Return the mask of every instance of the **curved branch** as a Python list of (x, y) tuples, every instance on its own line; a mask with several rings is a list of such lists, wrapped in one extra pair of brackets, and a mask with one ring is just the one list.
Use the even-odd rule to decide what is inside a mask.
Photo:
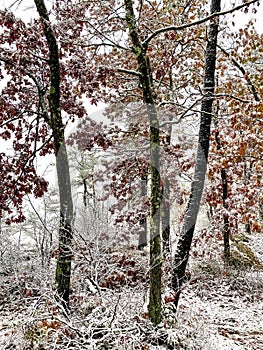
[(250, 4), (258, 2), (258, 0), (251, 0), (244, 3), (228, 10), (213, 13), (206, 17), (192, 22), (177, 26), (169, 26), (162, 28), (159, 29), (153, 32), (142, 44), (145, 48), (147, 47), (151, 40), (160, 34), (163, 33), (170, 31), (179, 31), (197, 25), (199, 25), (207, 21), (220, 16), (232, 13), (243, 8), (244, 7), (251, 5)]
[(235, 96), (231, 94), (227, 94), (221, 93), (223, 94), (217, 94), (213, 95), (216, 97), (214, 98), (223, 97), (227, 97), (243, 103), (253, 103), (253, 100), (247, 100), (240, 98), (237, 96)]

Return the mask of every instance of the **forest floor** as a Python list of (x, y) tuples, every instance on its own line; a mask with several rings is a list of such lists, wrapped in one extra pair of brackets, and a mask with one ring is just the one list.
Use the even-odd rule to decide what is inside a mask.
[[(75, 349), (85, 350), (100, 349), (153, 349), (226, 350), (263, 350), (263, 266), (252, 267), (238, 266), (225, 269), (219, 261), (197, 258), (191, 260), (190, 267), (189, 280), (182, 293), (177, 314), (173, 314), (172, 294), (168, 286), (171, 265), (168, 261), (164, 265), (164, 322), (156, 329), (147, 321), (147, 281), (147, 253), (134, 250), (118, 250), (106, 249), (102, 252), (85, 249), (75, 259), (73, 268), (71, 306), (71, 311), (67, 315), (55, 299), (51, 284), (54, 274), (54, 260), (48, 269), (39, 267), (39, 263), (32, 253), (24, 255), (20, 259), (17, 255), (12, 257), (16, 263), (11, 267), (11, 260), (8, 264), (2, 256), (0, 272), (0, 349), (28, 350)], [(246, 243), (260, 260), (263, 256), (263, 234), (250, 235)]]

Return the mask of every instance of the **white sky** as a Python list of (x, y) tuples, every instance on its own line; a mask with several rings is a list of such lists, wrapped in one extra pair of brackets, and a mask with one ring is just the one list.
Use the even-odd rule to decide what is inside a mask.
[[(35, 6), (34, 4), (34, 0), (0, 0), (0, 9), (9, 8), (13, 3), (14, 5), (13, 9), (17, 15), (23, 18), (28, 22), (31, 18), (35, 16), (34, 11)], [(235, 19), (236, 24), (236, 28), (240, 28), (252, 17), (257, 19), (256, 29), (257, 29), (259, 33), (263, 34), (263, 20), (262, 22), (263, 14), (263, 0), (260, 0), (260, 4), (257, 14), (252, 14), (251, 11), (245, 15), (240, 11), (236, 12)], [(231, 1), (227, 0), (222, 0), (222, 9), (227, 9), (231, 7)], [(53, 2), (52, 0), (45, 0), (46, 6), (51, 7)], [(241, 4), (241, 0), (237, 2)], [(252, 6), (249, 7), (252, 8)]]

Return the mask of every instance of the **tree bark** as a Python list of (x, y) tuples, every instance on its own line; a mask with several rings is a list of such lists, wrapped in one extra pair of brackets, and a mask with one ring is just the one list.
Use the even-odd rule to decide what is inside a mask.
[[(147, 216), (144, 216), (144, 217), (140, 219), (140, 223), (141, 231), (139, 237), (138, 249), (140, 250), (144, 250), (142, 249), (147, 246)], [(147, 194), (147, 175), (145, 175), (141, 177), (141, 197), (145, 197)]]
[[(165, 257), (171, 252), (170, 233), (170, 212), (171, 208), (170, 201), (170, 181), (168, 177), (164, 175), (162, 187), (162, 192), (163, 198), (162, 202), (161, 215), (162, 236), (162, 240), (163, 256)], [(171, 144), (172, 129), (172, 125), (170, 125), (167, 132), (166, 137), (166, 147), (169, 147)], [(170, 81), (171, 91), (173, 87), (172, 77), (170, 77)], [(170, 121), (172, 121), (173, 117), (172, 118), (171, 116)], [(163, 173), (165, 173), (165, 169), (163, 169)]]
[(56, 168), (58, 183), (60, 203), (60, 215), (59, 238), (59, 250), (56, 269), (56, 285), (58, 294), (66, 307), (68, 306), (70, 290), (71, 263), (72, 255), (71, 244), (73, 231), (72, 227), (73, 215), (73, 207), (68, 159), (64, 135), (64, 126), (61, 114), (60, 105), (60, 74), (59, 51), (57, 42), (51, 24), (44, 0), (34, 0), (35, 4), (43, 26), (44, 34), (46, 38), (49, 50), (49, 61), (48, 61), (50, 72), (49, 108), (50, 109), (49, 124), (53, 133), (54, 146), (56, 158)]
[(165, 257), (171, 252), (170, 239), (170, 183), (168, 178), (165, 178), (163, 184), (163, 196), (161, 213), (162, 233), (163, 257), (164, 256)]
[[(226, 265), (229, 261), (230, 255), (230, 228), (228, 215), (224, 212), (223, 215), (223, 220), (224, 224), (223, 228), (224, 248), (224, 258)], [(223, 206), (225, 210), (228, 210), (227, 200), (228, 196), (228, 191), (227, 186), (228, 188), (227, 178), (227, 174), (225, 169), (221, 169), (222, 192)]]
[(161, 312), (161, 281), (162, 265), (161, 250), (160, 227), (160, 207), (162, 195), (161, 196), (160, 179), (160, 164), (159, 147), (160, 143), (159, 134), (159, 122), (152, 89), (152, 80), (149, 60), (146, 55), (146, 49), (142, 44), (138, 33), (132, 0), (125, 0), (126, 19), (132, 44), (132, 48), (138, 63), (138, 69), (140, 73), (140, 83), (142, 87), (143, 99), (146, 105), (148, 117), (150, 124), (149, 136), (150, 146), (150, 226), (150, 281), (149, 304), (149, 320), (155, 325), (161, 322), (162, 317)]
[[(174, 259), (173, 267), (172, 286), (176, 294), (175, 301), (175, 307), (177, 307), (179, 300), (182, 285), (184, 281), (186, 268), (189, 256), (192, 241), (199, 209), (204, 186), (207, 167), (207, 162), (209, 149), (209, 145), (211, 122), (213, 103), (214, 99), (215, 79), (216, 52), (218, 29), (218, 18), (214, 18), (210, 23), (207, 38), (207, 43), (205, 57), (204, 95), (201, 106), (201, 116), (199, 134), (199, 138), (194, 176), (191, 187), (191, 192), (181, 233), (179, 239)], [(220, 12), (221, 4), (221, 0), (211, 0), (211, 14), (218, 12)]]
[[(227, 214), (228, 206), (227, 202), (228, 194), (228, 187), (227, 170), (223, 167), (220, 172), (221, 177), (222, 191), (222, 202), (224, 210), (223, 215), (223, 230), (224, 252), (224, 260), (225, 264), (228, 264), (229, 262), (231, 252), (230, 251), (230, 230), (229, 219)], [(218, 128), (218, 124), (217, 119), (219, 115), (219, 101), (217, 101), (215, 115), (215, 121), (214, 123), (217, 130), (215, 134), (215, 139), (217, 146), (217, 150), (219, 151), (222, 147)]]
[[(224, 260), (226, 264), (229, 262), (230, 254), (230, 228), (228, 216), (225, 211), (223, 214), (223, 224), (224, 222), (223, 230), (224, 250)], [(227, 201), (228, 195), (228, 188), (227, 173), (225, 168), (222, 168), (220, 174), (221, 172), (222, 193), (222, 197), (223, 207), (226, 212), (228, 209)], [(221, 143), (219, 137), (219, 131), (217, 131), (215, 137), (215, 138), (217, 145), (217, 149), (220, 150), (221, 148)]]

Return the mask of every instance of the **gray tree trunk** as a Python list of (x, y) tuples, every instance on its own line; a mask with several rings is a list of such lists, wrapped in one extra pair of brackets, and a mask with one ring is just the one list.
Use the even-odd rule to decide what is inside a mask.
[[(224, 250), (224, 260), (227, 265), (229, 262), (231, 252), (230, 251), (230, 228), (228, 215), (224, 212), (223, 215), (223, 224), (224, 222), (223, 230)], [(227, 172), (225, 168), (222, 168), (220, 173), (221, 177), (222, 191), (222, 197), (223, 207), (227, 212), (228, 208), (227, 202), (228, 196), (228, 189)], [(221, 145), (219, 134), (219, 131), (216, 131), (215, 138), (217, 145), (217, 150), (220, 150), (222, 146)]]
[[(173, 266), (172, 286), (176, 294), (175, 301), (175, 307), (177, 307), (183, 282), (185, 278), (185, 273), (190, 251), (192, 241), (199, 209), (206, 175), (209, 146), (211, 119), (213, 111), (213, 107), (215, 83), (215, 73), (216, 55), (218, 28), (219, 18), (214, 18), (210, 23), (207, 38), (207, 43), (205, 55), (205, 66), (204, 87), (203, 92), (204, 94), (201, 106), (201, 117), (199, 133), (199, 138), (194, 176), (192, 183), (190, 196), (182, 229), (175, 254)], [(211, 13), (220, 12), (221, 4), (221, 0), (211, 0)]]
[(162, 233), (163, 257), (164, 256), (165, 257), (171, 252), (170, 237), (170, 186), (170, 182), (168, 178), (165, 178), (163, 182), (163, 196), (161, 212)]
[[(141, 231), (139, 237), (138, 249), (140, 250), (144, 250), (142, 249), (147, 246), (147, 218), (145, 215), (144, 217), (140, 219), (140, 223)], [(147, 175), (145, 175), (141, 177), (141, 184), (140, 182), (141, 188), (141, 197), (145, 197), (147, 194)]]
[(49, 102), (50, 115), (44, 117), (47, 119), (53, 133), (54, 146), (56, 157), (56, 167), (58, 183), (60, 204), (59, 246), (56, 271), (56, 279), (57, 291), (65, 306), (68, 307), (70, 288), (71, 264), (72, 255), (71, 246), (73, 230), (72, 231), (73, 211), (73, 207), (68, 159), (64, 136), (64, 127), (61, 114), (60, 105), (60, 74), (59, 51), (56, 39), (50, 21), (44, 0), (34, 0), (37, 10), (43, 25), (43, 29), (49, 49), (49, 59), (50, 79)]
[(162, 196), (160, 185), (160, 162), (159, 147), (160, 143), (159, 132), (159, 122), (152, 90), (152, 82), (150, 62), (146, 55), (146, 51), (142, 44), (138, 33), (132, 0), (125, 0), (126, 21), (128, 26), (129, 32), (133, 47), (132, 48), (138, 63), (138, 68), (141, 75), (140, 79), (140, 83), (142, 87), (143, 99), (146, 105), (148, 117), (150, 124), (149, 136), (150, 158), (150, 245), (150, 281), (149, 304), (149, 320), (155, 325), (159, 324), (162, 318), (161, 311), (161, 281), (162, 265), (161, 250), (160, 227), (160, 208)]

